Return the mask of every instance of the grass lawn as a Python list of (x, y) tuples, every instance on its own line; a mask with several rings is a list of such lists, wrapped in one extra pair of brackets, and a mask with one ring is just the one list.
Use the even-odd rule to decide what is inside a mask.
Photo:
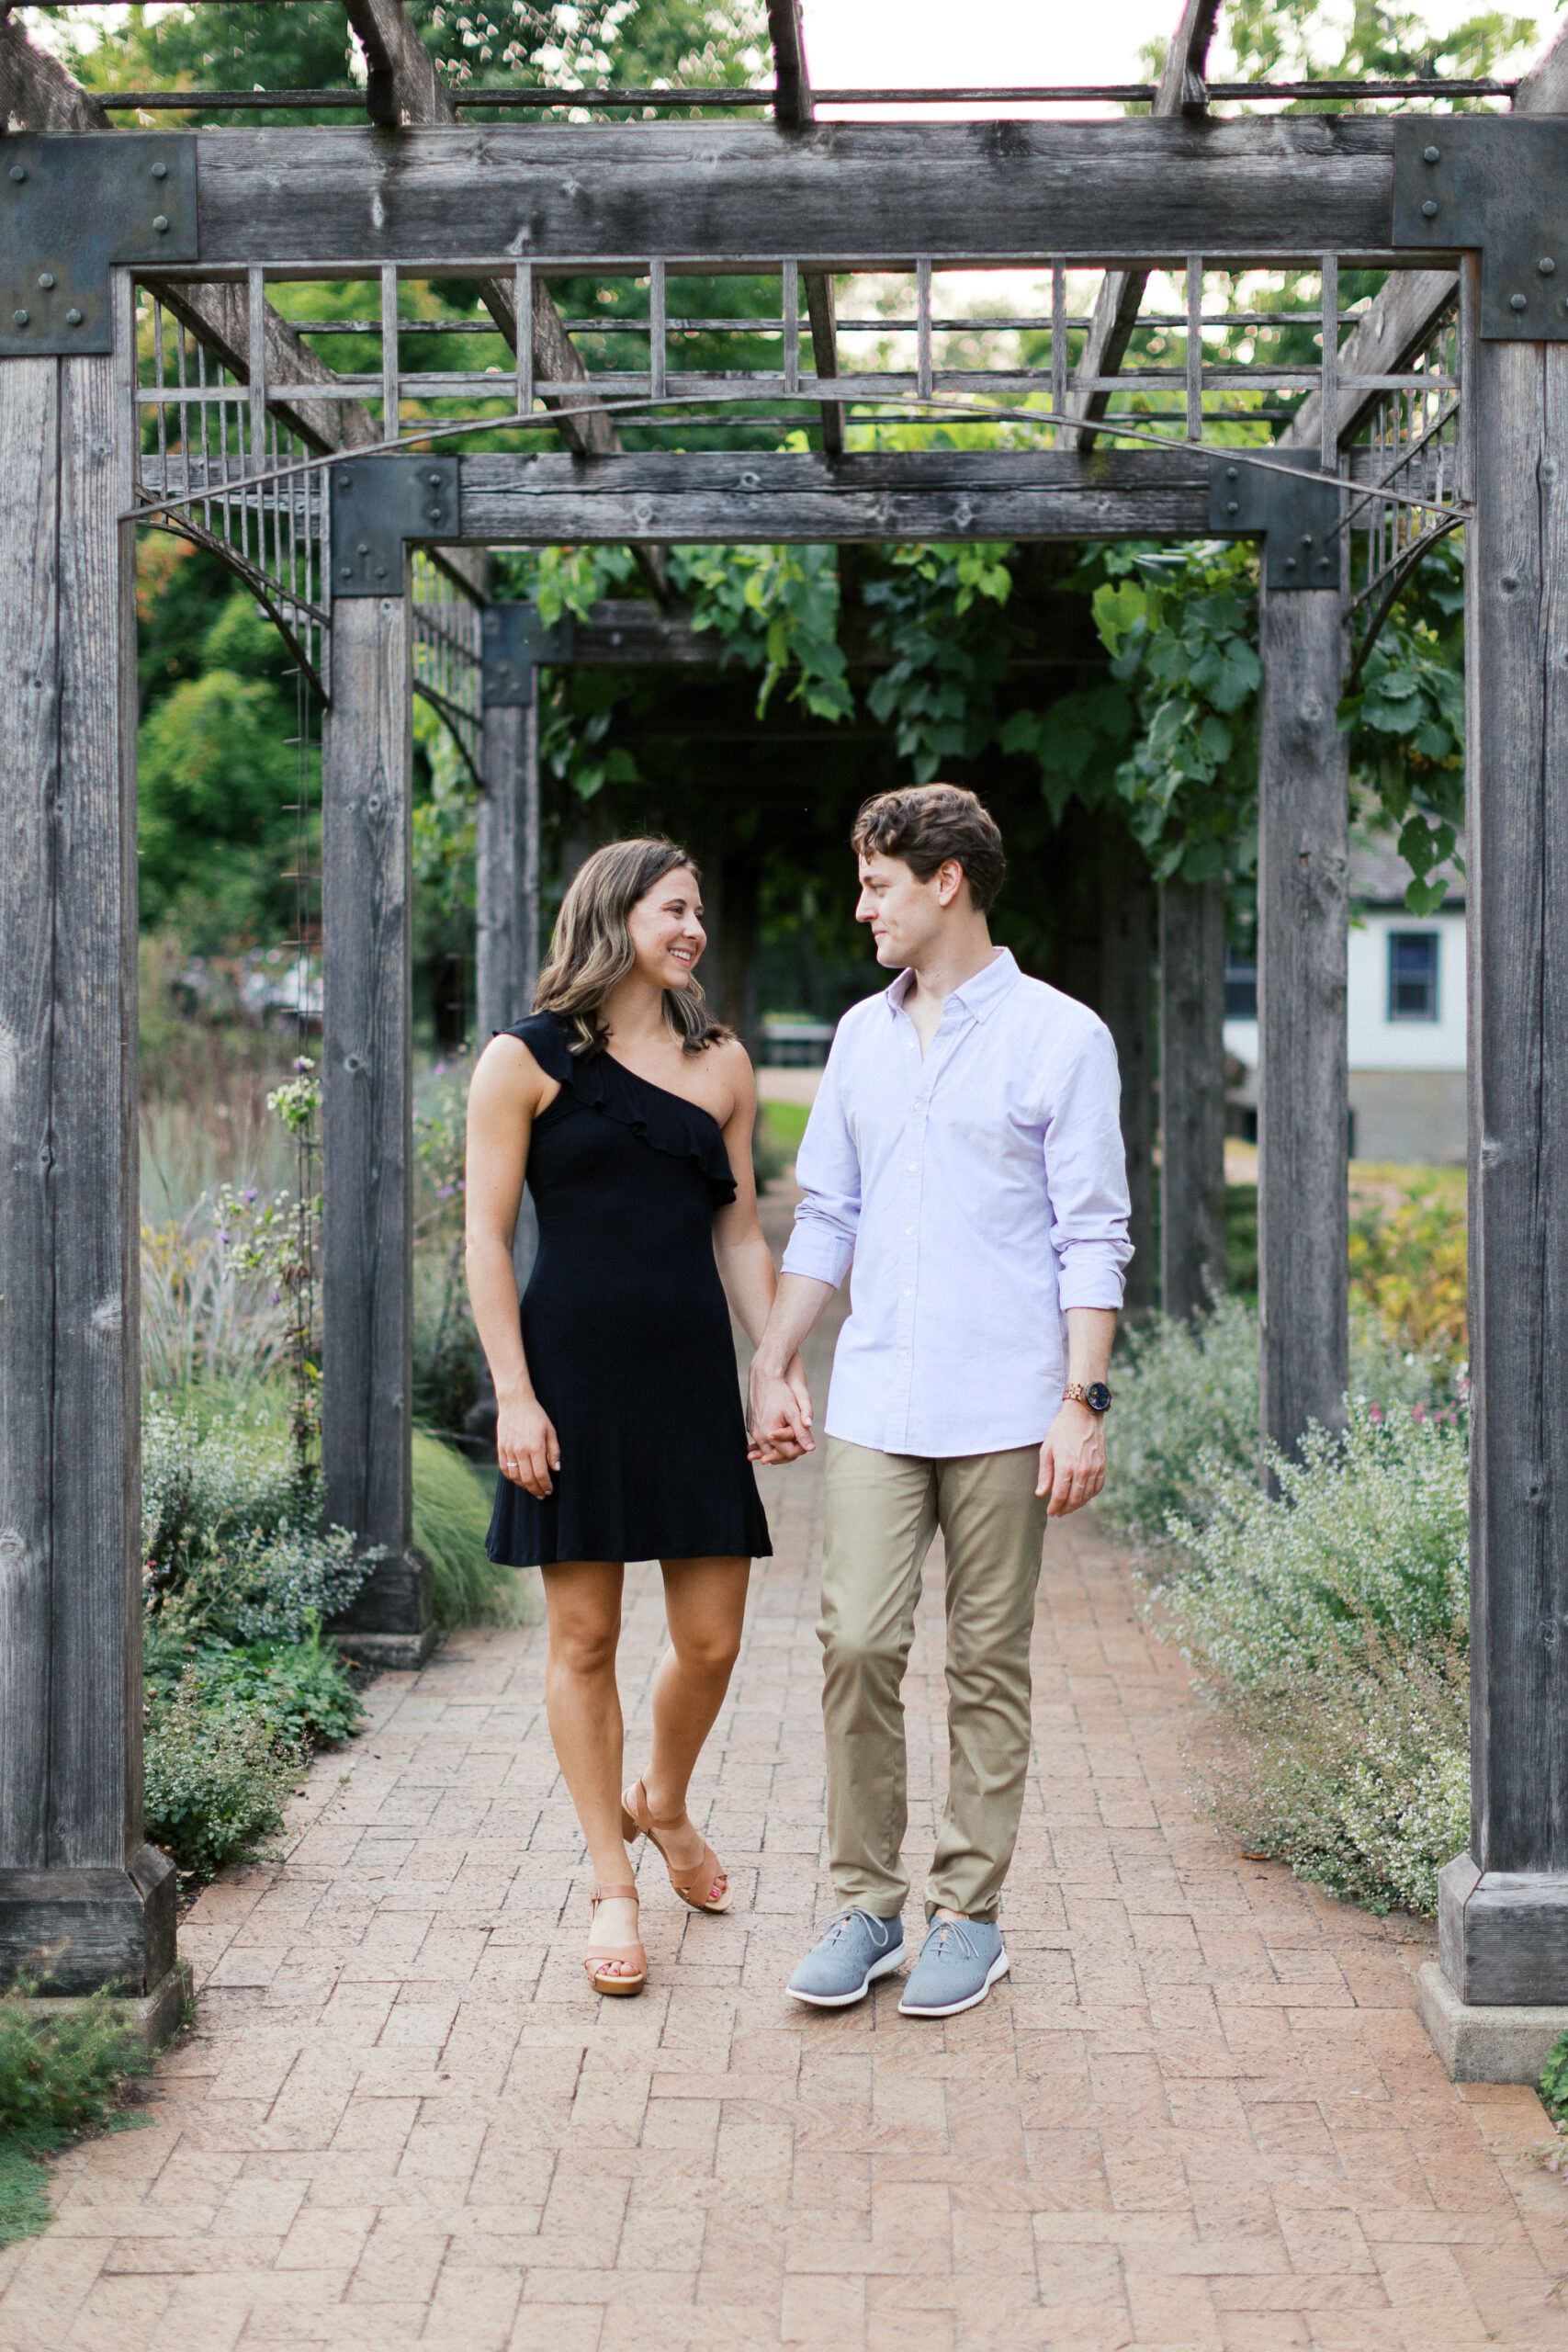
[(761, 1118), (781, 1148), (784, 1149), (792, 1161), (802, 1138), (809, 1114), (809, 1106), (790, 1102), (764, 1101), (760, 1106)]

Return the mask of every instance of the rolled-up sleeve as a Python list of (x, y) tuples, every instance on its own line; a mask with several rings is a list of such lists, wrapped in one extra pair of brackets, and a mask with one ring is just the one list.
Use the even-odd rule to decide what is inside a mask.
[(1134, 1253), (1128, 1233), (1130, 1204), (1120, 1118), (1120, 1082), (1114, 1046), (1106, 1026), (1096, 1022), (1055, 1087), (1045, 1128), (1043, 1153), (1052, 1218), (1052, 1242), (1058, 1263), (1058, 1297), (1062, 1308), (1087, 1307), (1120, 1309), (1123, 1302), (1125, 1268)]
[(804, 1193), (783, 1261), (783, 1271), (838, 1285), (842, 1283), (853, 1258), (861, 1209), (861, 1171), (858, 1149), (845, 1118), (840, 1088), (843, 1051), (836, 1040), (796, 1157), (795, 1174)]

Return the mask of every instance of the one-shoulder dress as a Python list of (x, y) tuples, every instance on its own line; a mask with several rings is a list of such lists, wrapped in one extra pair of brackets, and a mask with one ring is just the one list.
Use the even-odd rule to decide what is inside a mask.
[(537, 1208), (538, 1250), (521, 1304), (522, 1336), (534, 1389), (557, 1430), (562, 1462), (545, 1499), (500, 1476), (487, 1549), (494, 1561), (521, 1566), (569, 1561), (770, 1555), (771, 1537), (750, 1462), (728, 1308), (713, 1252), (713, 1217), (737, 1194), (721, 1129), (708, 1112), (627, 1069), (606, 1053), (574, 1057), (557, 1017), (539, 1013), (511, 1028), (561, 1091), (533, 1124), (525, 1181)]

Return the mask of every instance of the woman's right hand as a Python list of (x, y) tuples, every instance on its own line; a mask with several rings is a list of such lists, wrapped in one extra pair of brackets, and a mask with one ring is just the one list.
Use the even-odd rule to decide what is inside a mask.
[(538, 1498), (544, 1498), (553, 1493), (551, 1472), (560, 1468), (560, 1453), (556, 1430), (536, 1396), (499, 1401), (495, 1444), (502, 1475)]

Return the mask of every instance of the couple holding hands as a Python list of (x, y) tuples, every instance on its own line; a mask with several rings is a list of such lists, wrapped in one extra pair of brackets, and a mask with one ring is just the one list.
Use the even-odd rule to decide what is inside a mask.
[[(1006, 868), (998, 829), (974, 794), (939, 783), (878, 795), (853, 827), (863, 921), (894, 982), (841, 1020), (795, 1164), (804, 1195), (778, 1279), (759, 1223), (752, 1174), (753, 1073), (742, 1045), (707, 1013), (694, 970), (705, 944), (696, 867), (663, 840), (615, 842), (592, 855), (567, 889), (531, 1016), (489, 1044), (469, 1089), (468, 1193), (469, 1291), (499, 1402), (492, 1558), (542, 1567), (548, 1618), (547, 1720), (597, 1881), (584, 1967), (596, 1992), (625, 1996), (648, 1980), (627, 1845), (646, 1835), (688, 1905), (723, 1913), (732, 1899), (724, 1866), (687, 1814), (689, 1777), (724, 1699), (739, 1645), (750, 1563), (772, 1548), (751, 1465), (794, 1461), (817, 1442), (799, 1350), (854, 1261), (851, 1313), (840, 1335), (825, 1423), (827, 1503), (821, 1608), (829, 1855), (838, 1914), (791, 1976), (789, 1994), (814, 2006), (849, 2006), (904, 1961), (906, 1756), (900, 1695), (925, 1555), (940, 1526), (945, 1554), (950, 1790), (926, 1890), (927, 1931), (899, 2007), (942, 2018), (977, 2004), (1009, 1965), (997, 1917), (1020, 1819), (1031, 1744), (1030, 1638), (1046, 1518), (1076, 1510), (1103, 1485), (1106, 1377), (1130, 1243), (1115, 1054), (1105, 1025), (1078, 1001), (1023, 975), (987, 926)], [(652, 1750), (645, 1776), (622, 1787), (623, 1727), (615, 1670), (624, 1562), (660, 1559), (671, 1641), (654, 1676)], [(538, 1212), (539, 1250), (520, 1306), (511, 1249), (525, 1177)], [(749, 1442), (736, 1380), (730, 1309), (753, 1342)]]

